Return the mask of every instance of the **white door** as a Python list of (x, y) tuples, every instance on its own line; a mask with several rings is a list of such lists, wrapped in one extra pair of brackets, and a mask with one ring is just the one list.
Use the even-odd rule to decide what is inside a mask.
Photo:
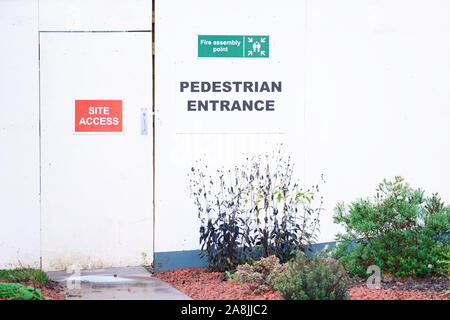
[[(152, 97), (152, 45), (150, 32), (40, 32), (41, 152), (41, 231), (42, 263), (44, 270), (61, 270), (74, 266), (85, 268), (148, 265), (153, 261), (153, 211), (152, 207), (153, 165), (153, 143), (151, 117)], [(84, 103), (84, 122), (80, 123), (80, 115), (75, 116), (75, 107), (81, 100), (90, 100)], [(121, 105), (121, 117), (113, 107), (109, 104)], [(82, 125), (92, 125), (90, 132), (84, 132)], [(113, 115), (116, 121), (99, 119)], [(111, 131), (102, 125), (116, 124)], [(95, 104), (101, 99), (103, 104)]]

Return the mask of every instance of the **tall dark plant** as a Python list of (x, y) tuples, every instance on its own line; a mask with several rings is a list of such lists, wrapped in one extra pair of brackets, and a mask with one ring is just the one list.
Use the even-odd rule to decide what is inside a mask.
[(197, 207), (201, 226), (200, 231), (201, 254), (207, 258), (212, 269), (220, 271), (233, 269), (239, 263), (250, 257), (267, 257), (274, 254), (283, 262), (295, 256), (295, 251), (304, 249), (316, 240), (319, 224), (319, 216), (322, 209), (322, 198), (315, 200), (319, 185), (303, 190), (293, 175), (293, 165), (290, 158), (284, 158), (280, 150), (269, 155), (246, 158), (243, 164), (230, 169), (217, 169), (212, 175), (209, 167), (200, 161), (190, 171), (190, 186), (191, 194)]
[(265, 159), (260, 156), (251, 159), (250, 173), (247, 188), (244, 192), (244, 200), (248, 206), (248, 217), (252, 222), (253, 231), (251, 236), (246, 238), (248, 246), (254, 249), (259, 249), (259, 254), (264, 257), (275, 255), (284, 263), (295, 256), (297, 250), (305, 250), (308, 245), (315, 241), (319, 226), (319, 218), (322, 207), (322, 197), (313, 205), (316, 195), (319, 191), (319, 185), (312, 186), (309, 190), (302, 188), (294, 176), (294, 168), (290, 157), (285, 158), (279, 149), (270, 156), (266, 154)]

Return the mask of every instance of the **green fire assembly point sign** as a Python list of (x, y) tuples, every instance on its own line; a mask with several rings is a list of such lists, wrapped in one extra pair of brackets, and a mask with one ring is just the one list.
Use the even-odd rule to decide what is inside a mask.
[(269, 58), (269, 35), (259, 35), (255, 36), (247, 35), (198, 35), (198, 57), (227, 58)]

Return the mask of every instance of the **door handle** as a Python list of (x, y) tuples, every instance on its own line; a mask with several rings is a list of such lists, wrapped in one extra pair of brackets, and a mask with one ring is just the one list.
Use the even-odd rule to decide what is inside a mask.
[(141, 135), (147, 135), (148, 133), (148, 109), (146, 108), (141, 108)]

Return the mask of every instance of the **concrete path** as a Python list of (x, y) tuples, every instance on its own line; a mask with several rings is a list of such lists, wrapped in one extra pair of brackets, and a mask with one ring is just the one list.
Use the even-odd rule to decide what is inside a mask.
[(59, 282), (65, 289), (68, 300), (192, 300), (188, 296), (155, 277), (143, 267), (127, 267), (123, 268), (112, 268), (85, 270), (79, 272), (69, 273), (65, 271), (46, 272), (51, 280)]

